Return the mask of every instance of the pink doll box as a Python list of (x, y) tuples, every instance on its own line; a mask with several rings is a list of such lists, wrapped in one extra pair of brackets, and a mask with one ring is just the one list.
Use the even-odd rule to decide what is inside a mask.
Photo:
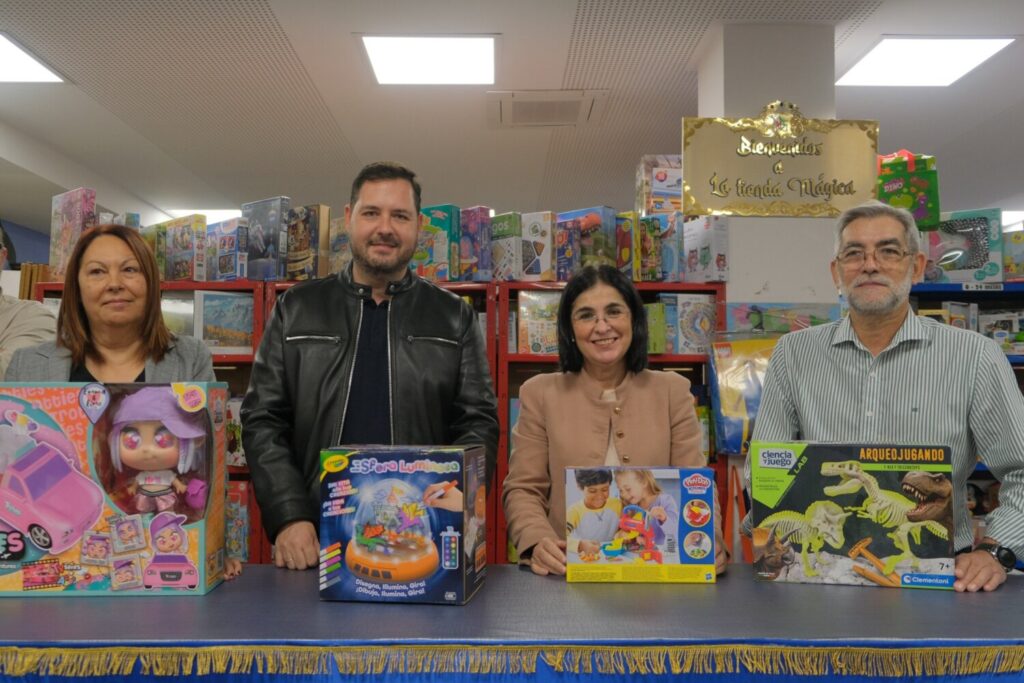
[(226, 488), (225, 441), (226, 384), (220, 383), (160, 384), (0, 383), (0, 595), (130, 595), (151, 594), (198, 595), (207, 593), (223, 579)]

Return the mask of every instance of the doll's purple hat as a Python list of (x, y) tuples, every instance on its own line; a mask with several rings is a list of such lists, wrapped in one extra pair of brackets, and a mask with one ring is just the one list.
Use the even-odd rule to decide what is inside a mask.
[(166, 386), (148, 386), (124, 397), (118, 406), (113, 418), (115, 427), (126, 423), (155, 420), (160, 421), (175, 436), (180, 439), (201, 437), (205, 435), (204, 429), (187, 413), (181, 408), (172, 389)]
[(162, 531), (169, 526), (176, 526), (180, 527), (186, 521), (187, 517), (183, 515), (164, 511), (155, 515), (151, 522), (149, 528), (151, 537), (154, 538)]

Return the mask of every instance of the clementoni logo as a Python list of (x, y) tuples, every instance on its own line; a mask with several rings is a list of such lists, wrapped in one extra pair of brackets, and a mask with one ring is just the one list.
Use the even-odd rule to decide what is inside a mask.
[(796, 459), (796, 455), (791, 449), (775, 448), (765, 448), (760, 451), (759, 456), (759, 465), (764, 468), (781, 469), (791, 469), (795, 463)]
[(697, 493), (702, 492), (707, 489), (712, 485), (711, 479), (700, 474), (696, 473), (688, 477), (683, 481), (683, 485), (689, 493)]

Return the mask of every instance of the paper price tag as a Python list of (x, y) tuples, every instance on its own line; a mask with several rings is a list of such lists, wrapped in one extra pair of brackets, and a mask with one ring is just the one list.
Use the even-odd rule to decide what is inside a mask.
[(962, 288), (965, 291), (1003, 291), (1004, 287), (1002, 283), (963, 283)]

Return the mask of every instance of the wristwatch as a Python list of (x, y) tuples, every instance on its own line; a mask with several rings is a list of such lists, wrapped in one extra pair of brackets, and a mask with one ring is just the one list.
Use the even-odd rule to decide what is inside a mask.
[(1004, 568), (1006, 572), (1010, 572), (1016, 565), (1016, 555), (1012, 550), (1004, 546), (997, 545), (993, 543), (983, 542), (977, 544), (973, 550), (981, 550), (987, 552), (993, 556), (1000, 565)]

